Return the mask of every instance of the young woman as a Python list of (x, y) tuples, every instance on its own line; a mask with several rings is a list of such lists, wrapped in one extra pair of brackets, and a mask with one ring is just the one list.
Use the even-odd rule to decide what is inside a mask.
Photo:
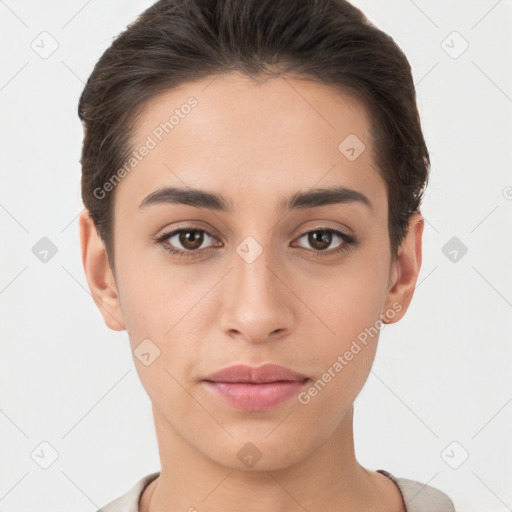
[(80, 219), (83, 264), (92, 295), (110, 329), (127, 330), (140, 380), (151, 399), (162, 470), (143, 477), (123, 496), (102, 508), (103, 512), (246, 511), (284, 512), (297, 511), (453, 512), (453, 501), (439, 489), (380, 470), (370, 471), (357, 462), (354, 449), (353, 404), (370, 373), (382, 324), (399, 321), (409, 307), (421, 265), (423, 220), (420, 205), (429, 170), (429, 156), (422, 134), (409, 62), (391, 38), (369, 23), (360, 11), (342, 0), (159, 0), (118, 36), (99, 60), (80, 98), (79, 115), (84, 125), (82, 192), (86, 209)]

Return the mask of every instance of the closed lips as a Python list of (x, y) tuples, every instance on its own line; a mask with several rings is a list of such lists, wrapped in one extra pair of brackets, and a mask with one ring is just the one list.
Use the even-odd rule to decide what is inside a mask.
[(304, 381), (309, 380), (307, 376), (294, 371), (284, 366), (269, 363), (258, 367), (241, 364), (222, 369), (208, 376), (204, 380), (214, 382), (245, 383), (260, 384), (264, 383), (288, 381)]

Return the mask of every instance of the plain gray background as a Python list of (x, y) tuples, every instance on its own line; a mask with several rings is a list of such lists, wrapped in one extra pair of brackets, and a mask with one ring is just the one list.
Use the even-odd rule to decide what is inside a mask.
[[(412, 305), (402, 322), (383, 327), (375, 364), (356, 405), (354, 429), (358, 462), (370, 469), (381, 469), (440, 488), (453, 499), (458, 511), (512, 511), (512, 371), (512, 282), (511, 261), (512, 175), (511, 170), (512, 124), (512, 1), (357, 0), (353, 2), (380, 28), (391, 35), (407, 55), (413, 68), (423, 129), (432, 160), (431, 178), (422, 210), (426, 219), (422, 268)], [(1, 390), (0, 405), (0, 511), (93, 511), (124, 493), (141, 477), (160, 468), (149, 400), (138, 380), (126, 332), (109, 331), (90, 296), (81, 262), (77, 218), (83, 208), (80, 196), (80, 153), (82, 133), (77, 113), (78, 97), (97, 60), (117, 34), (152, 2), (139, 0), (40, 1), (0, 0), (0, 65), (1, 150), (0, 219), (2, 234), (0, 273)], [(44, 236), (56, 247), (44, 263), (36, 255)]]

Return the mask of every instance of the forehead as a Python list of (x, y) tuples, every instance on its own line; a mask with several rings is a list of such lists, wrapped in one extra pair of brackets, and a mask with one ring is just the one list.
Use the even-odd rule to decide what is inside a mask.
[(116, 193), (138, 206), (146, 195), (162, 185), (186, 186), (224, 192), (235, 199), (250, 190), (253, 195), (260, 193), (267, 202), (272, 200), (269, 183), (278, 198), (298, 190), (339, 185), (355, 188), (368, 195), (379, 194), (384, 186), (374, 164), (370, 120), (364, 105), (353, 96), (325, 84), (286, 77), (277, 77), (257, 81), (237, 72), (199, 80), (159, 94), (147, 103), (138, 118), (132, 141), (133, 150), (138, 151), (144, 146), (151, 147), (121, 182)]

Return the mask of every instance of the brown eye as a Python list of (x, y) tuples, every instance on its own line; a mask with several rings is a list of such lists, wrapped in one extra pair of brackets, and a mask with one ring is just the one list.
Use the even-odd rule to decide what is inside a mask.
[[(336, 229), (324, 228), (326, 229), (318, 229), (304, 233), (299, 239), (306, 239), (310, 249), (310, 251), (318, 255), (332, 255), (348, 250), (357, 243), (356, 238)], [(338, 244), (329, 250), (327, 250), (331, 245), (335, 239), (339, 240)], [(306, 247), (306, 246), (299, 244), (299, 247)]]
[(204, 240), (204, 232), (195, 230), (187, 230), (179, 232), (179, 241), (185, 249), (190, 250), (194, 250), (200, 248)]
[(314, 231), (309, 233), (308, 234), (308, 241), (311, 245), (313, 249), (318, 250), (324, 250), (329, 247), (332, 241), (332, 233), (325, 231)]
[[(165, 233), (156, 239), (154, 240), (158, 243), (161, 244), (164, 249), (177, 256), (192, 256), (197, 254), (208, 248), (213, 246), (212, 241), (218, 240), (215, 236), (203, 229), (189, 228), (181, 228), (168, 233)], [(211, 242), (208, 244), (205, 242)]]

